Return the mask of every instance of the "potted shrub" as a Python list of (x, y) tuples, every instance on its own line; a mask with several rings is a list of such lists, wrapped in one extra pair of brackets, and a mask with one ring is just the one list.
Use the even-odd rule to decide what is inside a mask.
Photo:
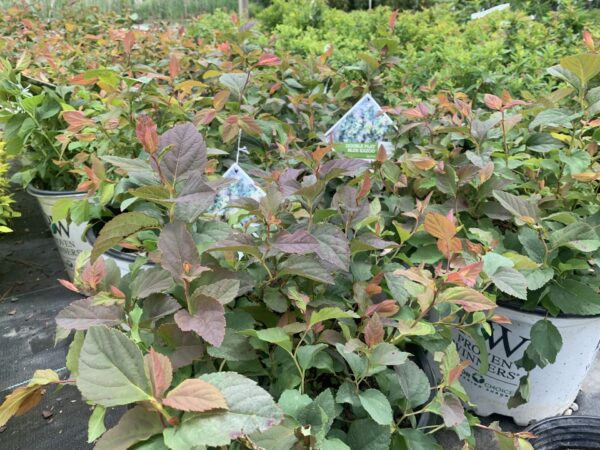
[(12, 231), (10, 227), (10, 220), (21, 215), (13, 209), (12, 205), (14, 201), (11, 197), (8, 190), (9, 186), (9, 181), (6, 177), (9, 167), (3, 144), (0, 141), (0, 233), (7, 233)]
[[(506, 323), (497, 323), (475, 335), (456, 331), (455, 340), (461, 357), (471, 365), (462, 374), (463, 383), (479, 414), (499, 413), (512, 416), (519, 425), (561, 413), (573, 402), (598, 346), (597, 328), (600, 320), (600, 303), (597, 253), (599, 248), (597, 188), (598, 184), (597, 139), (598, 88), (594, 88), (593, 79), (600, 71), (600, 55), (590, 53), (561, 59), (561, 65), (548, 70), (572, 86), (528, 103), (513, 99), (506, 92), (502, 96), (486, 95), (484, 99), (491, 114), (474, 111), (464, 96), (456, 96), (453, 101), (442, 95), (433, 101), (402, 112), (411, 122), (404, 128), (410, 131), (411, 145), (426, 142), (418, 153), (411, 152), (403, 157), (404, 170), (413, 189), (433, 189), (432, 200), (444, 204), (443, 211), (452, 209), (462, 227), (461, 234), (478, 242), (483, 248), (483, 288), (495, 296), (499, 304), (498, 313), (506, 318)], [(421, 250), (432, 264), (442, 257)]]
[[(378, 188), (382, 163), (376, 162), (372, 169), (363, 161), (326, 158), (328, 148), (299, 153), (295, 166), (271, 174), (263, 200), (240, 199), (230, 206), (246, 212), (245, 230), (200, 215), (180, 216), (173, 209), (168, 223), (146, 221), (152, 217), (138, 214), (115, 226), (120, 215), (104, 226), (89, 261), (82, 255), (74, 282), (62, 281), (64, 286), (88, 296), (68, 306), (56, 316), (59, 339), (75, 331), (67, 360), (70, 377), (61, 381), (53, 371), (38, 371), (29, 385), (14, 391), (0, 408), (0, 423), (34, 405), (40, 390), (54, 384), (75, 385), (95, 408), (90, 419), (89, 438), (99, 449), (141, 447), (182, 449), (201, 448), (370, 448), (380, 450), (418, 445), (440, 449), (431, 432), (448, 427), (471, 445), (476, 445), (470, 426), (478, 421), (464, 411), (463, 402), (469, 401), (458, 380), (464, 368), (452, 342), (452, 329), (474, 329), (493, 317), (494, 302), (473, 288), (479, 281), (478, 271), (456, 274), (453, 268), (440, 267), (435, 271), (411, 264), (403, 256), (405, 241), (416, 247), (426, 234), (449, 256), (458, 228), (454, 219), (426, 211), (428, 201), (418, 201), (407, 215), (414, 223), (412, 228), (394, 227), (390, 214), (381, 215), (381, 204), (395, 205), (395, 197)], [(147, 228), (156, 231), (149, 258), (157, 263), (152, 267), (142, 267), (142, 258), (121, 278), (116, 262), (102, 257), (103, 250), (134, 235), (138, 240)], [(150, 167), (159, 178), (185, 177), (188, 185), (196, 168), (157, 159), (160, 153), (152, 153)], [(439, 378), (429, 378), (412, 357), (415, 347), (430, 351)], [(131, 405), (117, 426), (105, 432), (102, 421), (107, 407)], [(461, 238), (464, 250), (454, 252), (481, 265), (477, 244)], [(157, 183), (145, 200), (158, 205), (166, 204), (167, 187)], [(523, 436), (499, 432), (500, 438), (526, 445)], [(425, 422), (416, 418), (425, 414), (441, 417), (443, 423)], [(194, 146), (171, 154), (184, 161)], [(208, 195), (205, 190), (190, 193), (199, 199)]]

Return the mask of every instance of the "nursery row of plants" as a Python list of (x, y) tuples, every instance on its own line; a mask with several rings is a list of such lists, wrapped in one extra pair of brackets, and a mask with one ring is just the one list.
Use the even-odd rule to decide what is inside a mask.
[[(479, 73), (497, 77), (489, 84), (474, 73), (462, 79), (468, 66), (432, 81), (438, 62), (419, 25), (440, 16), (429, 11), (405, 15), (378, 8), (364, 17), (379, 17), (375, 33), (349, 66), (332, 46), (320, 52), (297, 50), (279, 34), (267, 38), (258, 25), (216, 15), (177, 27), (141, 29), (126, 19), (92, 14), (87, 18), (45, 21), (13, 9), (5, 17), (0, 79), (4, 150), (20, 162), (15, 179), (40, 198), (73, 279), (60, 283), (85, 297), (64, 308), (56, 318), (58, 341), (71, 338), (66, 364), (70, 376), (62, 379), (52, 370), (38, 370), (28, 385), (14, 390), (0, 407), (0, 426), (33, 408), (50, 386), (76, 387), (92, 408), (87, 437), (99, 449), (425, 449), (439, 449), (434, 432), (450, 428), (467, 448), (475, 448), (474, 428), (493, 430), (502, 448), (531, 448), (527, 433), (509, 433), (481, 423), (475, 414), (506, 413), (522, 424), (561, 412), (572, 403), (597, 347), (600, 228), (598, 143), (600, 139), (599, 41), (573, 16), (573, 28), (538, 23), (518, 12), (506, 12), (462, 26), (455, 32), (504, 36), (507, 53)], [(323, 134), (368, 92), (380, 102), (397, 127), (388, 136), (393, 153), (381, 148), (374, 160), (352, 159), (334, 150)], [(217, 207), (233, 181), (222, 174), (231, 167), (246, 171), (263, 194), (233, 199), (223, 214)], [(107, 431), (103, 419), (108, 408), (129, 406), (117, 425)], [(440, 30), (453, 13), (445, 10), (434, 34), (441, 47), (450, 40)], [(560, 385), (561, 393), (546, 395), (548, 383)], [(535, 46), (558, 29), (562, 36)], [(560, 12), (542, 20), (564, 22)]]

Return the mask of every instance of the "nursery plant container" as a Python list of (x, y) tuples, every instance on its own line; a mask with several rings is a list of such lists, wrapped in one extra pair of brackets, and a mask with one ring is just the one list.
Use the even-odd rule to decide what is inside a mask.
[(583, 449), (588, 450), (595, 449), (600, 449), (600, 417), (588, 416), (566, 416), (562, 417), (555, 417), (543, 420), (526, 429), (537, 436), (530, 441), (535, 450), (552, 450)]
[[(461, 373), (461, 383), (469, 395), (472, 403), (476, 405), (475, 412), (481, 416), (488, 416), (494, 413), (512, 417), (517, 424), (524, 426), (530, 423), (563, 413), (574, 401), (591, 364), (596, 355), (600, 338), (600, 316), (585, 316), (561, 315), (555, 318), (548, 317), (544, 310), (529, 312), (520, 311), (518, 304), (510, 302), (500, 302), (496, 313), (508, 317), (512, 324), (490, 323), (493, 335), (486, 338), (489, 366), (487, 373), (480, 373), (481, 351), (468, 334), (456, 330), (453, 338), (462, 360), (470, 361), (470, 365)], [(514, 408), (508, 408), (507, 403), (509, 399), (518, 389), (520, 378), (527, 373), (514, 363), (522, 357), (529, 343), (530, 332), (533, 325), (539, 320), (545, 317), (554, 324), (562, 336), (563, 345), (554, 363), (542, 368), (536, 367), (529, 374), (530, 393), (529, 401), (525, 404)]]
[(57, 201), (61, 199), (67, 199), (80, 200), (85, 198), (85, 193), (74, 191), (48, 191), (39, 189), (29, 185), (27, 192), (37, 199), (45, 219), (49, 226), (68, 274), (72, 278), (74, 274), (75, 263), (78, 256), (82, 251), (92, 249), (85, 238), (87, 222), (78, 224), (72, 222), (70, 223), (66, 220), (54, 221), (52, 217), (52, 210)]

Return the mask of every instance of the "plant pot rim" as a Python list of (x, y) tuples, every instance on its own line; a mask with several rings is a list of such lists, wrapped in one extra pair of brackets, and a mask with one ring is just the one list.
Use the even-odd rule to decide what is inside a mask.
[[(123, 261), (129, 263), (134, 263), (137, 257), (133, 254), (128, 253), (112, 248), (104, 252), (104, 253), (112, 258)], [(102, 222), (96, 221), (91, 223), (86, 233), (86, 238), (89, 244), (93, 246), (97, 238), (96, 230)]]
[(587, 319), (600, 317), (600, 314), (590, 315), (582, 315), (559, 312), (556, 316), (552, 316), (546, 309), (540, 306), (536, 306), (536, 308), (532, 310), (526, 310), (522, 308), (522, 303), (518, 301), (506, 298), (499, 298), (496, 302), (498, 306), (514, 311), (526, 314), (558, 319)]
[(56, 191), (40, 189), (36, 187), (31, 184), (29, 184), (26, 189), (29, 194), (35, 197), (85, 197), (88, 193), (73, 190), (65, 191)]

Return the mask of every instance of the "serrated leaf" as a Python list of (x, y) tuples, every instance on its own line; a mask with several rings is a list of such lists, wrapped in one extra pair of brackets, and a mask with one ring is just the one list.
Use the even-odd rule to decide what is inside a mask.
[(280, 267), (279, 276), (288, 275), (294, 275), (310, 279), (314, 281), (330, 284), (334, 284), (335, 282), (333, 278), (325, 268), (312, 256), (298, 255), (294, 255), (282, 263)]
[(417, 429), (404, 428), (399, 430), (404, 446), (404, 450), (443, 450), (441, 446), (438, 444), (433, 435), (429, 434)]
[(600, 55), (589, 53), (564, 57), (560, 61), (561, 66), (577, 76), (580, 82), (584, 85), (586, 84), (600, 72)]
[(322, 343), (314, 345), (305, 345), (300, 347), (297, 352), (297, 358), (301, 368), (306, 370), (312, 367), (312, 364), (316, 355), (327, 347), (327, 344)]
[(382, 323), (377, 313), (375, 313), (367, 323), (364, 330), (365, 343), (370, 347), (374, 347), (376, 345), (382, 343), (385, 337), (385, 331)]
[(285, 253), (298, 254), (303, 254), (312, 253), (316, 251), (319, 245), (317, 239), (304, 230), (298, 230), (293, 233), (290, 233), (283, 231), (278, 234), (272, 244), (273, 247)]
[(431, 388), (429, 380), (424, 372), (411, 360), (407, 360), (405, 363), (396, 367), (396, 372), (398, 375), (401, 388), (405, 398), (408, 400), (412, 408), (414, 408), (423, 404), (429, 399)]
[(456, 232), (456, 227), (447, 217), (440, 214), (434, 213), (430, 213), (425, 216), (424, 227), (426, 232), (435, 237), (439, 239), (447, 240), (451, 240), (455, 236)]
[(153, 267), (149, 269), (140, 270), (130, 283), (131, 297), (138, 299), (144, 299), (152, 294), (165, 292), (174, 284), (171, 275), (166, 271), (159, 267)]
[(272, 450), (291, 450), (297, 441), (295, 430), (298, 426), (298, 425), (293, 419), (285, 418), (282, 424), (273, 427), (262, 433), (255, 433), (250, 436), (252, 442), (261, 448)]
[(409, 354), (401, 351), (395, 346), (386, 342), (382, 342), (373, 348), (369, 359), (372, 366), (382, 365), (385, 366), (394, 366), (403, 364), (408, 358)]
[(58, 326), (67, 330), (86, 330), (95, 325), (101, 325), (114, 326), (123, 323), (125, 319), (125, 314), (123, 309), (120, 305), (102, 306), (94, 306), (94, 298), (91, 297), (75, 301), (60, 311), (55, 319)]
[(193, 331), (214, 346), (218, 347), (222, 344), (225, 334), (225, 328), (226, 324), (225, 317), (225, 313), (223, 305), (213, 298), (202, 295), (194, 297), (195, 312), (191, 314), (186, 310), (181, 310), (176, 313), (174, 318), (179, 328), (183, 331)]
[(168, 357), (157, 352), (152, 347), (147, 355), (144, 356), (144, 364), (150, 379), (153, 394), (156, 399), (161, 399), (168, 388), (170, 387), (172, 380), (173, 369), (170, 361)]
[(194, 173), (202, 173), (206, 164), (207, 158), (207, 149), (204, 139), (192, 123), (185, 123), (175, 126), (160, 136), (159, 143), (160, 153), (170, 148), (161, 158), (159, 163), (162, 175), (172, 182), (187, 178)]
[(204, 375), (198, 378), (210, 384), (221, 391), (229, 408), (226, 412), (214, 413), (185, 413), (178, 428), (169, 428), (164, 431), (165, 443), (169, 448), (192, 448), (199, 445), (214, 446), (226, 446), (235, 438), (242, 435), (265, 431), (281, 422), (283, 416), (281, 411), (272, 398), (265, 390), (257, 386), (255, 382), (239, 374), (232, 372), (218, 372)]
[(231, 279), (223, 279), (211, 284), (199, 286), (194, 293), (194, 295), (201, 294), (215, 299), (220, 303), (224, 305), (229, 303), (235, 299), (238, 295), (240, 284), (239, 280)]
[(465, 417), (464, 408), (460, 400), (452, 394), (448, 393), (443, 395), (443, 401), (441, 405), (440, 410), (444, 423), (448, 427), (453, 427), (458, 425), (464, 421)]
[(595, 315), (600, 314), (600, 296), (594, 288), (574, 280), (567, 279), (558, 283), (554, 283), (550, 286), (549, 297), (550, 301), (555, 305), (563, 312), (569, 314), (584, 315)]
[(554, 278), (554, 270), (551, 268), (545, 268), (536, 270), (530, 272), (525, 275), (527, 281), (527, 285), (528, 289), (533, 291), (540, 289), (544, 286), (551, 280)]
[(309, 327), (313, 328), (312, 327), (318, 323), (328, 320), (334, 319), (349, 318), (358, 318), (359, 316), (355, 313), (351, 311), (344, 311), (336, 307), (326, 307), (313, 312), (310, 318)]
[(384, 425), (380, 425), (370, 419), (361, 419), (352, 421), (349, 430), (347, 440), (348, 444), (352, 450), (389, 450), (391, 439), (391, 430), (389, 426)]
[(143, 357), (138, 347), (123, 334), (119, 331), (102, 326), (95, 326), (88, 329), (81, 352), (79, 364), (79, 375), (77, 379), (77, 386), (85, 399), (106, 407), (122, 405), (150, 399), (151, 386), (145, 371)]
[(184, 411), (203, 412), (218, 409), (227, 409), (227, 404), (221, 392), (213, 385), (199, 379), (186, 379), (167, 394), (166, 398), (163, 400), (163, 404), (172, 408)]
[(157, 414), (139, 406), (125, 412), (116, 426), (107, 431), (98, 441), (93, 450), (127, 450), (135, 444), (146, 440), (154, 435), (162, 432), (163, 426)]
[(390, 425), (393, 421), (393, 414), (391, 406), (385, 395), (378, 390), (374, 389), (368, 389), (359, 393), (360, 403), (374, 421), (381, 425)]
[(95, 262), (99, 256), (108, 250), (117, 245), (128, 237), (142, 230), (147, 229), (156, 228), (160, 225), (158, 220), (140, 212), (128, 212), (117, 215), (107, 223), (102, 228), (98, 237), (94, 244), (90, 258), (90, 262)]
[(496, 304), (479, 292), (471, 288), (465, 287), (452, 287), (443, 291), (439, 296), (439, 301), (453, 303), (461, 306), (468, 312), (482, 311), (486, 310), (495, 309)]
[(527, 281), (524, 275), (510, 267), (500, 267), (491, 276), (491, 280), (498, 289), (505, 293), (517, 298), (525, 300), (527, 299)]
[(199, 253), (195, 243), (190, 233), (187, 229), (186, 224), (180, 221), (166, 225), (162, 230), (158, 242), (158, 247), (161, 253), (161, 264), (164, 269), (168, 270), (175, 279), (182, 281), (183, 277), (196, 276), (209, 268), (201, 267)]
[(342, 230), (334, 225), (328, 224), (318, 224), (311, 229), (311, 234), (318, 240), (319, 244), (316, 253), (322, 260), (327, 262), (342, 270), (348, 271), (350, 264), (350, 245), (346, 236)]
[(539, 210), (537, 204), (530, 200), (527, 200), (507, 192), (494, 190), (493, 194), (496, 199), (502, 206), (504, 208), (518, 218), (526, 222), (535, 221), (539, 220)]
[(531, 329), (530, 334), (530, 342), (524, 353), (541, 368), (556, 361), (556, 357), (561, 349), (563, 344), (562, 338), (560, 333), (553, 323), (548, 320), (544, 319), (536, 322)]

